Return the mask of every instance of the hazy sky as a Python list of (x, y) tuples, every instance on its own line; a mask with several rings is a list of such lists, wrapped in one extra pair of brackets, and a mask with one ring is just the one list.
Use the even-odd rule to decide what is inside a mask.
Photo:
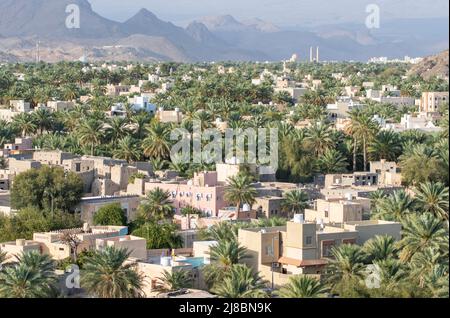
[(275, 23), (282, 26), (301, 25), (313, 23), (322, 24), (330, 24), (338, 22), (359, 22), (363, 23), (366, 16), (365, 9), (368, 4), (376, 3), (380, 6), (382, 19), (401, 18), (415, 18), (448, 17), (449, 0), (308, 0), (124, 0), (89, 0), (96, 11), (106, 17), (120, 21), (126, 20), (141, 8), (145, 7), (156, 14), (161, 19), (179, 24), (183, 24), (196, 18), (209, 15), (217, 15), (230, 14), (239, 19), (258, 17)]

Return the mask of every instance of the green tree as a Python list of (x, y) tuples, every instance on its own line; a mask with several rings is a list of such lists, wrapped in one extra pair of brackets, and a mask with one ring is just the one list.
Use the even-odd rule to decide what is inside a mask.
[(48, 256), (42, 256), (36, 252), (31, 252), (29, 256), (25, 254), (19, 258), (17, 263), (12, 266), (9, 266), (0, 271), (0, 298), (50, 298), (56, 296), (56, 287), (57, 281), (56, 276), (54, 273), (54, 263), (50, 260)]
[(164, 270), (162, 275), (159, 279), (159, 289), (165, 291), (175, 291), (186, 288), (192, 288), (192, 284), (193, 280), (191, 271), (185, 270), (177, 270), (170, 272)]
[(41, 209), (46, 208), (53, 211), (60, 209), (64, 211), (69, 211), (76, 206), (79, 202), (83, 193), (83, 182), (77, 174), (72, 172), (65, 172), (63, 168), (44, 166), (39, 169), (31, 169), (16, 176), (11, 191), (11, 203), (13, 208), (18, 209), (30, 206), (38, 207)]
[(172, 203), (170, 199), (171, 195), (168, 191), (165, 191), (158, 187), (148, 193), (146, 197), (141, 203), (138, 209), (140, 216), (147, 220), (161, 220), (168, 219), (172, 217), (174, 213)]
[(432, 248), (439, 249), (444, 248), (446, 244), (448, 247), (448, 233), (442, 221), (430, 213), (425, 213), (420, 215), (416, 214), (406, 218), (403, 223), (402, 239), (399, 243), (399, 248), (401, 248), (400, 257), (402, 261), (408, 261), (418, 252), (430, 247)]
[(444, 220), (448, 220), (449, 208), (449, 188), (440, 182), (427, 182), (419, 185), (415, 191), (415, 198), (419, 206), (421, 211), (428, 212), (432, 213), (435, 217)]
[(133, 231), (132, 234), (139, 237), (145, 238), (147, 242), (147, 249), (164, 249), (171, 248), (169, 249), (180, 248), (183, 244), (183, 240), (181, 236), (177, 234), (178, 229), (177, 229), (176, 225), (168, 223), (158, 223), (151, 221), (143, 224)]
[(347, 167), (348, 165), (347, 160), (342, 154), (339, 150), (333, 149), (328, 149), (318, 160), (318, 169), (320, 173), (327, 174), (342, 173), (347, 171)]
[(310, 276), (304, 275), (296, 275), (290, 277), (288, 283), (282, 287), (277, 293), (278, 296), (282, 298), (312, 298), (325, 297), (327, 290), (326, 286), (322, 284), (319, 280)]
[(118, 249), (107, 246), (104, 250), (95, 252), (92, 256), (87, 258), (84, 266), (84, 270), (81, 274), (81, 285), (91, 296), (99, 298), (134, 298), (142, 296), (143, 277), (135, 270), (135, 264), (126, 262), (131, 253), (123, 249)]
[(395, 239), (393, 237), (384, 235), (384, 236), (377, 235), (364, 243), (363, 250), (366, 254), (369, 262), (376, 261), (382, 261), (388, 259), (397, 257), (398, 248), (397, 248)]
[(223, 298), (264, 298), (268, 296), (264, 289), (265, 287), (265, 283), (257, 273), (253, 273), (252, 269), (242, 264), (236, 264), (231, 267), (229, 272), (220, 283), (219, 283), (213, 288), (213, 292)]
[(249, 204), (250, 206), (254, 204), (256, 195), (256, 191), (252, 184), (252, 178), (245, 174), (240, 174), (234, 177), (230, 177), (228, 180), (228, 184), (225, 188), (225, 192), (224, 197), (226, 201), (232, 204), (236, 205), (237, 214), (239, 214), (241, 209), (241, 204)]
[(292, 218), (294, 214), (304, 213), (305, 209), (309, 207), (309, 198), (307, 193), (303, 191), (299, 190), (294, 190), (285, 194), (284, 199), (281, 206), (282, 210), (288, 213), (289, 217)]
[(119, 203), (111, 203), (100, 208), (95, 214), (93, 218), (95, 225), (101, 225), (105, 226), (107, 225), (122, 226), (127, 224), (127, 218), (124, 211)]

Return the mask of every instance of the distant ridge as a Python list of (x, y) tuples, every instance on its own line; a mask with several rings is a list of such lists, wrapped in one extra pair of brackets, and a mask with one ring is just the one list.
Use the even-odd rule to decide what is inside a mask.
[(409, 75), (416, 75), (420, 76), (426, 80), (432, 77), (447, 78), (449, 77), (449, 49), (438, 54), (431, 56), (427, 57), (421, 62), (416, 65), (410, 70)]
[[(449, 21), (419, 19), (384, 23), (382, 31), (369, 32), (361, 26), (337, 25), (322, 26), (316, 29), (283, 29), (270, 22), (256, 18), (240, 21), (231, 15), (211, 16), (197, 19), (184, 28), (160, 19), (153, 12), (143, 8), (123, 23), (110, 20), (94, 12), (88, 0), (0, 0), (0, 51), (3, 57), (14, 57), (21, 61), (33, 61), (36, 55), (35, 48), (39, 40), (42, 60), (52, 62), (63, 60), (77, 60), (86, 52), (89, 59), (98, 60), (109, 60), (114, 59), (131, 61), (166, 60), (185, 62), (190, 61), (217, 61), (221, 60), (256, 61), (271, 61), (285, 59), (296, 53), (302, 61), (308, 60), (309, 46), (319, 46), (322, 60), (353, 60), (364, 61), (373, 56), (403, 57), (405, 55), (416, 57), (429, 55), (448, 47), (448, 30), (446, 38), (441, 35), (446, 32), (443, 25)], [(78, 5), (80, 9), (80, 28), (69, 29), (65, 26), (67, 15), (66, 6), (70, 4)], [(438, 35), (434, 30), (440, 30)]]

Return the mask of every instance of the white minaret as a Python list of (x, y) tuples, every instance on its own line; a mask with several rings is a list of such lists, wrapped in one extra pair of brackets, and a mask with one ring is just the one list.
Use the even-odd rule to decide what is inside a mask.
[(310, 62), (312, 63), (314, 61), (313, 56), (313, 48), (311, 45), (310, 50)]
[(318, 64), (320, 60), (319, 59), (319, 47), (317, 47), (316, 52), (316, 61)]

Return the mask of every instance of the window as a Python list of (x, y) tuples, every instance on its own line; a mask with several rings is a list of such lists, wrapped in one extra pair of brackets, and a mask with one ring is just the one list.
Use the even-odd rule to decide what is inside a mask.
[(81, 170), (81, 163), (77, 163), (76, 162), (75, 167), (76, 172), (80, 172)]
[(306, 245), (311, 245), (312, 243), (312, 236), (307, 236), (306, 239)]
[(270, 245), (268, 246), (266, 246), (265, 249), (265, 254), (266, 256), (270, 256), (274, 255), (272, 246)]
[(327, 210), (323, 211), (325, 212), (325, 218), (328, 218), (329, 216), (329, 211)]
[(330, 257), (332, 256), (331, 251), (335, 244), (335, 242), (333, 241), (323, 241), (322, 244), (322, 257)]

